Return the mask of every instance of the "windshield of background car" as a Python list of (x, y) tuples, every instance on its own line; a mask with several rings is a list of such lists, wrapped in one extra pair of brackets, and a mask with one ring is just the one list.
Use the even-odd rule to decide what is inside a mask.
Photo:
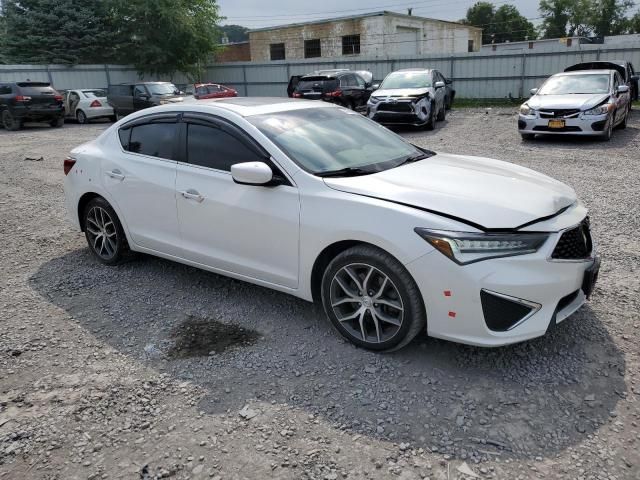
[(87, 97), (92, 98), (99, 98), (106, 97), (107, 95), (105, 91), (103, 90), (82, 90), (83, 94)]
[(147, 84), (146, 86), (149, 91), (152, 95), (170, 95), (177, 94), (178, 90), (175, 85), (168, 83), (166, 84)]
[(252, 116), (247, 119), (272, 141), (294, 161), (310, 173), (320, 173), (349, 168), (361, 168), (373, 173), (397, 166), (400, 160), (423, 153), (394, 133), (354, 112), (349, 113), (337, 108), (313, 108)]
[(552, 77), (541, 87), (538, 93), (540, 95), (588, 94), (604, 94), (609, 93), (610, 78), (610, 74), (585, 74), (583, 75), (563, 75)]
[(338, 80), (334, 78), (318, 77), (314, 77), (310, 78), (308, 77), (300, 80), (296, 88), (297, 91), (311, 90), (322, 91), (322, 92), (333, 91), (338, 88)]
[(388, 75), (384, 80), (380, 86), (380, 89), (396, 89), (419, 88), (428, 88), (432, 86), (431, 76), (429, 73), (421, 72), (395, 72)]

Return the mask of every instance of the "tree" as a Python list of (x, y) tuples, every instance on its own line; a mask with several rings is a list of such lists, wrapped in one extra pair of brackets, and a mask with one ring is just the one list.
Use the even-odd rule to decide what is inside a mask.
[(107, 1), (99, 0), (6, 0), (3, 4), (4, 30), (3, 53), (7, 60), (17, 63), (61, 63), (65, 64), (88, 63), (102, 63), (114, 59), (115, 32), (110, 28), (111, 22)]
[(215, 51), (219, 36), (216, 24), (219, 20), (217, 3), (213, 0), (113, 0), (119, 36), (118, 56), (121, 62), (135, 65), (141, 73), (173, 75), (177, 71), (184, 72), (195, 80), (199, 77), (205, 63)]
[(529, 38), (536, 38), (535, 26), (519, 13), (516, 7), (509, 5), (503, 5), (496, 10), (494, 4), (484, 1), (476, 3), (468, 9), (466, 17), (462, 23), (479, 27), (483, 29), (483, 33), (482, 38), (483, 44), (492, 43), (500, 43), (508, 41), (520, 41)]
[(219, 29), (222, 35), (226, 36), (229, 42), (240, 42), (247, 41), (249, 38), (248, 34), (249, 28), (238, 25), (224, 25), (219, 27)]
[(590, 11), (590, 15), (593, 32), (598, 36), (618, 35), (626, 32), (630, 24), (630, 20), (626, 18), (626, 13), (634, 4), (634, 0), (601, 0), (593, 2)]
[(640, 33), (640, 12), (637, 12), (629, 21), (628, 33)]

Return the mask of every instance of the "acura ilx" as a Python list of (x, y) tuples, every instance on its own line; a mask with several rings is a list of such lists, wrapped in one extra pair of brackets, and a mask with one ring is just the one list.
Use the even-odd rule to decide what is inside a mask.
[(413, 145), (391, 131), (353, 111), (327, 103), (293, 99), (233, 98), (155, 107), (131, 114), (102, 133), (98, 138), (74, 149), (64, 162), (66, 202), (70, 221), (85, 234), (90, 249), (100, 262), (115, 266), (131, 251), (148, 253), (321, 303), (334, 328), (356, 345), (375, 350), (394, 350), (408, 344), (418, 333), (478, 346), (506, 345), (540, 336), (580, 308), (592, 292), (600, 268), (586, 210), (571, 187), (532, 170), (498, 160), (435, 152)]

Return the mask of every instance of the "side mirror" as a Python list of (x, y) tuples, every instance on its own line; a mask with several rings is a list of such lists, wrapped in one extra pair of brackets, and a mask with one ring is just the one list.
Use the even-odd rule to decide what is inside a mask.
[(445, 82), (440, 81), (436, 81), (434, 86), (436, 90), (437, 89), (444, 88), (446, 84), (445, 83)]
[(273, 180), (273, 172), (267, 164), (263, 162), (247, 162), (231, 165), (231, 174), (234, 181), (236, 183), (244, 185), (263, 185), (267, 184)]
[(617, 87), (617, 93), (622, 94), (620, 93), (625, 93), (629, 92), (630, 89), (628, 85), (621, 85)]
[(371, 86), (372, 90), (376, 90), (380, 88), (380, 84), (374, 84)]
[(530, 90), (530, 93), (532, 96), (537, 94), (538, 90), (538, 88), (534, 88)]

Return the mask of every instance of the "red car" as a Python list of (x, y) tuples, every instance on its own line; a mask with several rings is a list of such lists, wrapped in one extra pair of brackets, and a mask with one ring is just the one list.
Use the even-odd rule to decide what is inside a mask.
[(193, 95), (195, 99), (208, 99), (217, 98), (236, 97), (238, 96), (237, 91), (229, 87), (223, 85), (212, 83), (198, 83), (196, 84), (191, 84), (186, 86), (185, 93), (188, 95)]

